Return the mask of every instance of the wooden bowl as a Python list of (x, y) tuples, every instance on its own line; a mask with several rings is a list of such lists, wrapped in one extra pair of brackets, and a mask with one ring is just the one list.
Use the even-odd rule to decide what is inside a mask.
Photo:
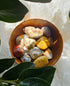
[[(17, 26), (12, 33), (9, 41), (9, 45), (11, 54), (13, 58), (15, 57), (13, 53), (13, 49), (16, 44), (16, 40), (15, 42), (17, 36), (21, 35), (22, 33), (23, 35), (23, 27), (28, 26), (33, 26), (38, 27), (49, 26), (51, 30), (53, 39), (56, 43), (51, 47), (53, 55), (53, 59), (50, 60), (48, 65), (53, 65), (57, 62), (61, 55), (63, 47), (63, 40), (61, 35), (57, 28), (58, 27), (56, 27), (51, 23), (45, 20), (39, 19), (29, 19), (31, 20), (24, 21)], [(18, 64), (22, 62), (18, 59), (16, 59), (16, 63)]]

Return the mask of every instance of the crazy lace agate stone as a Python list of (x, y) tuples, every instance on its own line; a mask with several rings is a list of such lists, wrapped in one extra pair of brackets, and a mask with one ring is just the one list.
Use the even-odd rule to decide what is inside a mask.
[(43, 35), (43, 31), (39, 28), (36, 28), (34, 27), (29, 26), (24, 28), (24, 32), (30, 36), (28, 37), (34, 38), (38, 38), (42, 36)]
[(49, 59), (52, 59), (53, 55), (52, 56), (52, 52), (49, 48), (48, 49), (47, 48), (43, 54)]
[(16, 40), (16, 44), (20, 44), (22, 40), (22, 43), (24, 39), (24, 35), (19, 35), (21, 36), (17, 36)]
[(41, 48), (39, 49), (44, 49), (48, 48), (50, 44), (48, 39), (46, 38), (48, 37), (43, 36), (39, 39), (38, 39), (36, 43), (37, 47)]
[(21, 35), (17, 36), (16, 40), (16, 44), (19, 44), (23, 47), (25, 44), (25, 39), (28, 38), (28, 35), (24, 34), (25, 35)]
[(38, 38), (42, 36), (43, 35), (43, 31), (39, 28), (37, 28), (35, 29), (30, 32), (29, 33), (29, 37), (34, 38)]
[(46, 66), (49, 62), (47, 57), (45, 56), (41, 56), (37, 58), (34, 62), (36, 67), (41, 67)]
[(14, 48), (13, 52), (15, 57), (19, 58), (22, 57), (24, 52), (25, 52), (22, 46), (20, 45), (16, 45)]
[(23, 29), (24, 33), (28, 34), (28, 33), (34, 29), (36, 28), (32, 26), (28, 26), (24, 28)]
[(33, 48), (34, 47), (36, 43), (35, 39), (27, 38), (24, 40), (24, 43), (27, 48)]
[(22, 58), (21, 56), (21, 61), (24, 62), (31, 62), (31, 58), (26, 52), (23, 56)]
[(48, 37), (52, 36), (51, 35), (51, 31), (49, 27), (45, 26), (46, 27), (42, 27), (41, 30), (42, 30), (44, 35)]
[(29, 53), (32, 59), (35, 59), (43, 54), (43, 51), (38, 48), (39, 47), (36, 47), (32, 48), (29, 52)]

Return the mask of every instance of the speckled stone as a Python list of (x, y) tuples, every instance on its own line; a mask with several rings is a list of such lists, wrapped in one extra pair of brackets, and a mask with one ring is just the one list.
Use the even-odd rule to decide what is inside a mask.
[(38, 38), (42, 36), (43, 35), (43, 31), (39, 28), (36, 28), (34, 29), (30, 31), (29, 31), (28, 35), (29, 33), (29, 37), (34, 38)]
[(42, 36), (43, 35), (43, 31), (39, 28), (31, 27), (33, 26), (27, 26), (29, 27), (25, 27), (24, 30), (25, 33), (28, 34), (29, 37), (34, 38), (38, 38)]
[(32, 48), (29, 52), (32, 59), (36, 59), (37, 58), (43, 54), (43, 51), (38, 48), (39, 47), (36, 47)]
[(36, 28), (32, 26), (28, 26), (24, 28), (23, 29), (24, 33), (29, 34), (29, 32), (33, 30), (34, 29)]
[(36, 43), (35, 39), (28, 38), (27, 37), (24, 41), (26, 47), (29, 48), (33, 48), (34, 47)]
[(43, 54), (49, 59), (52, 59), (53, 55), (52, 56), (52, 52), (49, 48), (48, 49), (47, 48)]
[(21, 61), (24, 62), (31, 62), (31, 58), (26, 52), (22, 58), (21, 56)]
[(20, 44), (21, 42), (22, 40), (23, 42), (24, 36), (25, 35), (21, 35), (17, 36), (16, 40), (16, 44)]

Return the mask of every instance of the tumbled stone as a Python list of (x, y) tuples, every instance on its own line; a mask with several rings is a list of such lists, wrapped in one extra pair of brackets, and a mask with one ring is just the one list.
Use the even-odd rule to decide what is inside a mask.
[(46, 26), (41, 28), (43, 32), (44, 35), (48, 37), (52, 36), (51, 35), (51, 31), (49, 27)]
[(50, 49), (46, 49), (44, 53), (43, 53), (48, 59), (52, 59), (53, 55), (52, 56), (52, 51)]
[(28, 38), (28, 35), (24, 34), (24, 38), (21, 40), (20, 45), (23, 47), (25, 47), (25, 39)]
[(38, 48), (39, 47), (35, 47), (33, 48), (29, 51), (29, 52), (32, 59), (35, 59), (43, 54), (43, 51)]
[(46, 66), (49, 62), (47, 57), (45, 56), (41, 56), (39, 57), (34, 61), (35, 65), (35, 67), (38, 67), (36, 68)]
[(39, 28), (31, 27), (33, 26), (29, 26), (24, 28), (24, 32), (30, 36), (28, 37), (34, 38), (38, 38), (42, 36), (43, 35), (43, 31)]
[(36, 43), (37, 47), (41, 48), (39, 49), (44, 49), (48, 48), (50, 44), (48, 39), (46, 38), (48, 37), (43, 36), (39, 39), (38, 39)]
[(26, 52), (22, 58), (21, 56), (21, 61), (24, 62), (31, 62), (31, 58)]
[(36, 28), (32, 26), (28, 26), (24, 28), (23, 27), (23, 31), (27, 34), (30, 34), (28, 33), (34, 29)]
[(14, 56), (18, 58), (23, 56), (24, 51), (25, 52), (23, 48), (23, 47), (20, 46), (22, 45), (16, 45), (13, 50)]
[(24, 41), (24, 43), (27, 48), (31, 48), (35, 46), (36, 42), (35, 40), (30, 38), (26, 38)]
[(16, 44), (20, 44), (22, 39), (23, 42), (24, 36), (25, 35), (20, 35), (18, 36), (17, 36), (16, 40)]
[(43, 35), (43, 31), (39, 28), (37, 28), (32, 30), (28, 33), (29, 35), (29, 37), (34, 38), (38, 38), (42, 36)]

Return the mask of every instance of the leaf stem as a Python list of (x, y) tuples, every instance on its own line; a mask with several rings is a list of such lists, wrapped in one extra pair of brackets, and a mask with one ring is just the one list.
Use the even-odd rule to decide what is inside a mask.
[(0, 82), (2, 82), (10, 84), (17, 85), (17, 80), (4, 80), (1, 78), (0, 77)]

